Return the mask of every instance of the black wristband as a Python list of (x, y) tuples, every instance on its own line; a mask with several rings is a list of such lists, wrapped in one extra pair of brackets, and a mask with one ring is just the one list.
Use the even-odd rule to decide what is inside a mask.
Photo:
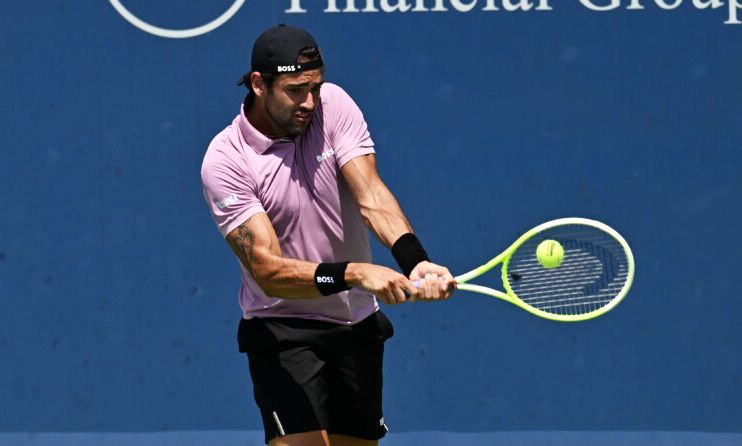
[(323, 296), (333, 294), (350, 289), (344, 278), (346, 269), (349, 262), (340, 262), (338, 263), (320, 263), (315, 270), (314, 281), (316, 287)]
[(429, 261), (429, 257), (417, 237), (413, 233), (408, 233), (401, 236), (392, 246), (392, 254), (400, 267), (404, 275), (408, 277), (417, 264), (423, 261)]

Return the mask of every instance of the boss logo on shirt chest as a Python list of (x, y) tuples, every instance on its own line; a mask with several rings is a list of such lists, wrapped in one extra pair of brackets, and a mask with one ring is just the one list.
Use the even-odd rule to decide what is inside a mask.
[(317, 161), (320, 162), (324, 160), (329, 157), (335, 153), (333, 149), (329, 149), (325, 151), (320, 155), (316, 156)]

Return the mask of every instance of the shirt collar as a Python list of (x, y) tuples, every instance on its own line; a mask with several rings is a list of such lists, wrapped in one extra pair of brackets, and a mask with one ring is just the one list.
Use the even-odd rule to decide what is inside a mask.
[(274, 140), (268, 137), (255, 128), (248, 120), (245, 114), (245, 104), (247, 104), (249, 100), (249, 94), (240, 107), (240, 115), (238, 119), (238, 125), (241, 133), (244, 139), (251, 148), (258, 154), (262, 154), (268, 150), (273, 144), (287, 142), (288, 138), (281, 138)]

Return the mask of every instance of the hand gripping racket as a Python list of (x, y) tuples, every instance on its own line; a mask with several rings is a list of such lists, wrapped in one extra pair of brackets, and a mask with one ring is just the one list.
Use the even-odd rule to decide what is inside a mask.
[[(552, 320), (570, 322), (588, 320), (604, 314), (614, 308), (626, 295), (632, 284), (635, 269), (633, 255), (627, 243), (619, 233), (601, 222), (582, 218), (563, 218), (544, 223), (525, 233), (503, 252), (486, 263), (464, 274), (455, 277), (458, 289), (493, 296), (512, 303), (537, 316)], [(538, 245), (545, 240), (556, 240), (563, 248), (564, 254), (560, 266), (547, 268), (539, 262), (536, 253)], [(505, 292), (468, 282), (488, 272), (498, 264), (502, 264), (501, 275)]]

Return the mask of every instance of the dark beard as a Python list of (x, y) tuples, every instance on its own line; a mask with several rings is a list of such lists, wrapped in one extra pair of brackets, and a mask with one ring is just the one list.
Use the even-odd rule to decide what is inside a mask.
[(290, 112), (288, 116), (282, 116), (281, 110), (280, 110), (273, 106), (273, 102), (269, 100), (265, 100), (265, 111), (267, 115), (279, 129), (285, 132), (286, 136), (293, 138), (305, 134), (309, 126), (309, 122), (305, 127), (302, 127), (293, 123), (293, 112)]

